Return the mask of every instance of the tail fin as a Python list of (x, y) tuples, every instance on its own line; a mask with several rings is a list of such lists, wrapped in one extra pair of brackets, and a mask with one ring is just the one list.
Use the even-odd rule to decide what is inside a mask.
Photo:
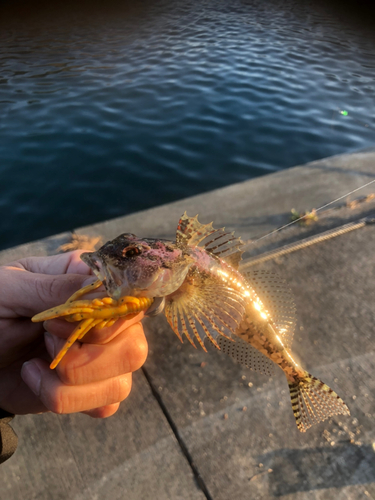
[(306, 376), (302, 378), (296, 383), (289, 383), (292, 406), (298, 429), (302, 432), (304, 432), (313, 425), (323, 421), (328, 418), (339, 414), (346, 415), (350, 415), (350, 411), (344, 402), (334, 391), (321, 381), (306, 372)]

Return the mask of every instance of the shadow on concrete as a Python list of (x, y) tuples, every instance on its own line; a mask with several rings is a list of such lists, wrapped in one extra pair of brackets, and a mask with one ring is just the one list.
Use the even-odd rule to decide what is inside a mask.
[(369, 483), (375, 482), (375, 456), (374, 451), (370, 445), (357, 445), (346, 443), (331, 448), (327, 447), (319, 447), (311, 449), (280, 449), (258, 457), (266, 468), (271, 468), (273, 472), (269, 476), (270, 493), (274, 496), (278, 497), (288, 494), (328, 488), (340, 488), (345, 486)]

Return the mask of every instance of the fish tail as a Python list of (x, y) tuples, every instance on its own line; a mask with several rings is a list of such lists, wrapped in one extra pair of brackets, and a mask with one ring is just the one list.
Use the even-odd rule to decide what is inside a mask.
[(289, 383), (289, 387), (293, 411), (298, 429), (302, 432), (304, 432), (313, 425), (325, 420), (330, 417), (341, 414), (344, 415), (350, 415), (350, 411), (342, 399), (328, 386), (323, 382), (305, 371), (305, 375), (295, 382)]

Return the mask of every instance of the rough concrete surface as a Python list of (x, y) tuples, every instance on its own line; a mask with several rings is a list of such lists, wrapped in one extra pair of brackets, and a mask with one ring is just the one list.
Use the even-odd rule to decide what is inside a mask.
[[(285, 375), (277, 368), (271, 379), (241, 367), (212, 347), (207, 355), (200, 349), (195, 350), (186, 342), (181, 345), (162, 315), (145, 321), (150, 351), (144, 370), (136, 374), (132, 393), (117, 415), (105, 421), (91, 420), (83, 415), (58, 416), (52, 415), (17, 417), (14, 424), (20, 439), (19, 448), (14, 457), (0, 467), (0, 480), (5, 499), (16, 500), (20, 498), (129, 499), (256, 499), (375, 499), (375, 363), (374, 359), (375, 281), (375, 224), (263, 263), (260, 268), (275, 271), (286, 279), (295, 296), (299, 319), (292, 349), (305, 368), (331, 386), (349, 404), (351, 416), (330, 419), (301, 435), (295, 426)], [(203, 223), (213, 220), (216, 227), (224, 225), (246, 240), (254, 239), (288, 222), (291, 209), (303, 210), (317, 208), (375, 178), (375, 151), (368, 151), (329, 158), (128, 216), (77, 230), (79, 234), (102, 235), (105, 241), (125, 231), (152, 237), (173, 237), (179, 216), (186, 210), (189, 215), (199, 213)], [(363, 200), (355, 206), (348, 207), (346, 198), (321, 212), (318, 221), (308, 226), (295, 225), (249, 247), (246, 258), (375, 213), (375, 199)], [(0, 263), (31, 254), (47, 255), (55, 246), (47, 239), (0, 253)], [(349, 201), (375, 192), (375, 184), (350, 196)]]

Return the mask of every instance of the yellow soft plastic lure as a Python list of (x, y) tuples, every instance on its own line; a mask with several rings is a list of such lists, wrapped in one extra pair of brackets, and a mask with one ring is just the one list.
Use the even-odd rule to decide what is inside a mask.
[(32, 319), (33, 322), (39, 322), (61, 317), (70, 322), (80, 322), (78, 324), (50, 365), (51, 370), (56, 367), (74, 342), (81, 339), (94, 327), (99, 329), (111, 326), (120, 318), (127, 316), (130, 318), (142, 311), (147, 310), (153, 303), (153, 298), (147, 298), (126, 296), (122, 297), (118, 300), (108, 297), (100, 298), (96, 298), (92, 300), (78, 300), (83, 296), (99, 288), (103, 283), (99, 279), (93, 283), (75, 292), (65, 303), (35, 315)]

